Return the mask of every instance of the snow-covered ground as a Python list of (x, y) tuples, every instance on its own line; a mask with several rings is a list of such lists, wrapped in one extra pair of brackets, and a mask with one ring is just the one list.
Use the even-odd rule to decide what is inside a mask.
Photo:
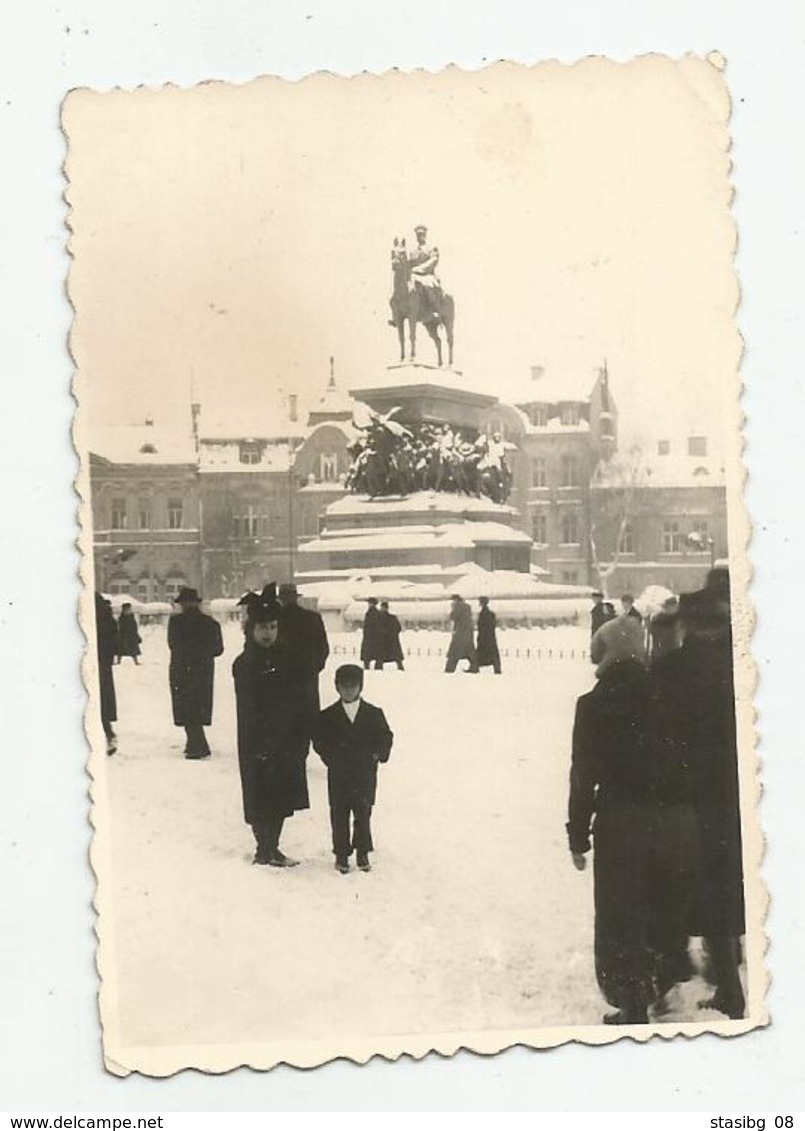
[[(433, 632), (406, 633), (407, 671), (367, 672), (365, 696), (385, 709), (396, 738), (390, 763), (380, 768), (373, 873), (337, 875), (330, 850), (325, 770), (315, 754), (308, 760), (311, 809), (288, 820), (282, 846), (303, 864), (287, 871), (252, 866), (252, 832), (243, 824), (237, 763), (231, 663), (243, 644), (235, 624), (225, 628), (226, 654), (217, 663), (215, 721), (209, 733), (215, 756), (207, 762), (187, 762), (182, 755), (184, 735), (171, 722), (164, 626), (144, 628), (141, 665), (126, 660), (117, 669), (119, 754), (105, 761), (111, 810), (113, 873), (109, 913), (115, 934), (121, 1043), (143, 1045), (272, 1040), (340, 1034), (421, 1033), (599, 1023), (605, 1006), (595, 983), (592, 949), (592, 872), (572, 869), (564, 831), (573, 700), (592, 683), (585, 628), (501, 631), (504, 675), (442, 674), (445, 635)], [(359, 645), (357, 633), (338, 636), (322, 684), (322, 702), (330, 702), (333, 670)], [(704, 986), (699, 979), (685, 986), (672, 1019), (691, 1018)]]

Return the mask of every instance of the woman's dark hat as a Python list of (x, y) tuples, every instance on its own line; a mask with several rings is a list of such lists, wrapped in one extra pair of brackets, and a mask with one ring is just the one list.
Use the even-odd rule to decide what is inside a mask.
[(175, 603), (179, 605), (197, 603), (201, 603), (201, 598), (197, 590), (191, 587), (182, 587), (179, 591), (175, 599)]
[(248, 592), (239, 600), (238, 605), (245, 607), (248, 621), (252, 624), (275, 622), (279, 619), (281, 607), (277, 599), (276, 583), (272, 582), (266, 585), (260, 593)]

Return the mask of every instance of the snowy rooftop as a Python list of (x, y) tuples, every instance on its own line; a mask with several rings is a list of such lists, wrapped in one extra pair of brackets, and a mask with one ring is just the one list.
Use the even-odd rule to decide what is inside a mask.
[(564, 402), (579, 402), (589, 400), (593, 389), (600, 375), (598, 367), (566, 371), (546, 371), (541, 367), (533, 367), (531, 378), (521, 384), (512, 400), (517, 405), (536, 403), (558, 404)]
[(196, 460), (194, 440), (191, 434), (144, 423), (136, 426), (116, 426), (95, 429), (89, 449), (98, 456), (115, 463), (128, 464), (193, 464)]
[(658, 455), (647, 457), (637, 454), (633, 456), (618, 456), (604, 463), (599, 464), (594, 473), (592, 488), (608, 488), (633, 486), (643, 488), (679, 488), (701, 486), (723, 486), (725, 482), (725, 472), (724, 459), (718, 456)]

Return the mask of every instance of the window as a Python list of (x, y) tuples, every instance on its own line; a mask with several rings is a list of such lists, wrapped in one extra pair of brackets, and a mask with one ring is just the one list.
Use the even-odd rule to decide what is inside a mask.
[(320, 479), (324, 482), (336, 482), (338, 475), (338, 463), (336, 453), (330, 452), (322, 452), (320, 458)]
[(688, 438), (688, 455), (702, 457), (707, 456), (707, 438), (699, 436), (692, 436)]
[(579, 544), (579, 519), (576, 510), (564, 512), (561, 520), (562, 544), (567, 545), (574, 545)]
[(167, 511), (168, 521), (168, 528), (172, 530), (182, 529), (183, 523), (183, 501), (179, 498), (170, 498), (168, 501)]
[(709, 536), (709, 525), (707, 520), (700, 520), (702, 519), (693, 521), (692, 529), (694, 534), (703, 541), (707, 540)]
[(245, 465), (255, 465), (260, 463), (261, 459), (261, 453), (259, 445), (255, 443), (245, 442), (241, 442), (239, 450), (239, 458), (241, 463)]
[(562, 582), (565, 584), (576, 584), (578, 577), (577, 571), (571, 569), (571, 571), (562, 571)]
[(128, 595), (130, 583), (129, 578), (118, 578), (110, 580), (108, 587), (109, 595), (116, 596)]
[(700, 466), (694, 469), (693, 476), (700, 479), (709, 475), (709, 472), (707, 468), (703, 466)]
[(243, 517), (243, 536), (253, 538), (258, 537), (258, 529), (259, 519), (257, 509), (254, 504), (248, 504)]
[(139, 580), (136, 587), (136, 596), (138, 600), (145, 602), (151, 601), (151, 587), (148, 579), (144, 578)]
[(532, 460), (532, 487), (537, 488), (545, 488), (547, 485), (547, 461), (546, 457), (537, 457)]
[(180, 590), (187, 584), (183, 576), (177, 575), (171, 575), (165, 580), (164, 589), (165, 599), (168, 601), (174, 601)]
[(111, 511), (111, 528), (115, 530), (124, 530), (127, 526), (126, 499), (121, 497), (112, 498)]
[(532, 516), (532, 533), (533, 541), (538, 544), (543, 545), (547, 544), (547, 516), (545, 512), (535, 512)]
[(152, 443), (148, 442), (143, 444), (142, 444), (139, 450), (141, 454), (157, 454), (157, 447)]
[(628, 522), (623, 525), (620, 536), (618, 549), (620, 553), (626, 554), (630, 554), (634, 553), (634, 534), (632, 524)]
[(232, 514), (232, 523), (231, 534), (233, 538), (238, 539), (240, 536), (241, 527), (240, 516), (236, 514)]
[(560, 485), (563, 487), (575, 487), (579, 485), (580, 481), (579, 465), (577, 457), (573, 455), (563, 455), (561, 459), (561, 466)]
[(539, 427), (546, 427), (549, 421), (548, 406), (540, 404), (532, 407), (530, 416), (532, 425)]
[(671, 521), (663, 523), (662, 543), (662, 552), (667, 553), (678, 553), (682, 551), (684, 539), (680, 531), (678, 522), (672, 522)]
[(560, 421), (563, 426), (575, 426), (579, 424), (580, 420), (580, 406), (576, 403), (565, 403), (561, 405), (560, 414)]
[(149, 530), (151, 527), (151, 516), (150, 501), (147, 499), (141, 499), (138, 504), (138, 525), (140, 530)]
[(670, 454), (670, 442), (667, 440), (659, 440), (658, 443), (658, 455), (663, 456)]

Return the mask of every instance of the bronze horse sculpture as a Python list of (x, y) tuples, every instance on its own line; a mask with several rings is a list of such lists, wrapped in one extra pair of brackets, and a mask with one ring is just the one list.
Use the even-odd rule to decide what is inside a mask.
[(435, 345), (439, 367), (443, 365), (442, 340), (438, 327), (443, 326), (448, 352), (448, 366), (453, 364), (453, 333), (455, 310), (454, 297), (440, 291), (436, 313), (427, 311), (419, 290), (416, 286), (412, 274), (405, 241), (395, 238), (391, 253), (393, 280), (393, 292), (390, 300), (391, 314), (390, 324), (397, 329), (400, 348), (400, 361), (405, 361), (405, 327), (407, 321), (409, 328), (410, 360), (416, 360), (416, 332), (417, 322), (422, 322)]

